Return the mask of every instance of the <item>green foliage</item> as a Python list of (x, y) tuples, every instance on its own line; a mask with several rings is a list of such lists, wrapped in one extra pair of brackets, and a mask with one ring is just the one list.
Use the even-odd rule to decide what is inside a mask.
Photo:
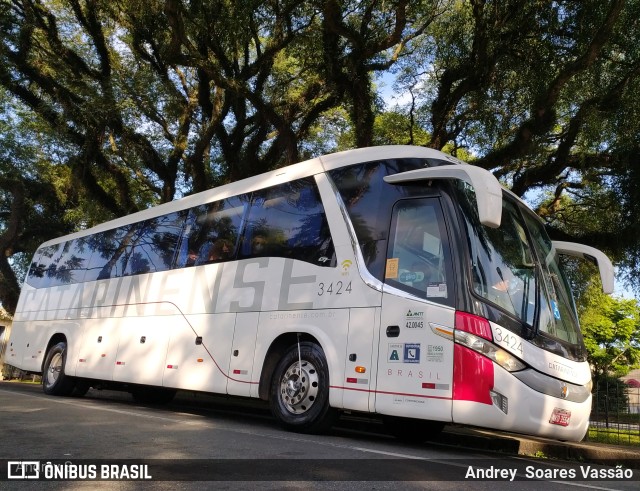
[(610, 374), (624, 375), (634, 368), (640, 367), (640, 306), (637, 300), (612, 297), (602, 293), (597, 283), (593, 282), (582, 297), (579, 306), (579, 316), (590, 363), (593, 368), (595, 379)]
[[(640, 145), (640, 105), (637, 96), (640, 85), (640, 34), (639, 23), (640, 5), (639, 1), (533, 2), (513, 1), (495, 3), (475, 2), (451, 2), (429, 31), (414, 47), (417, 56), (405, 58), (397, 87), (412, 94), (412, 101), (403, 109), (415, 117), (431, 135), (429, 146), (440, 149), (453, 141), (454, 147), (472, 149), (476, 155), (475, 164), (492, 170), (520, 196), (551, 192), (553, 206), (542, 207), (537, 211), (547, 220), (553, 238), (583, 242), (606, 250), (621, 266), (626, 280), (640, 291), (640, 230), (638, 157)], [(573, 209), (564, 208), (558, 200), (568, 195)], [(563, 221), (568, 217), (575, 220), (568, 225)]]
[(428, 143), (430, 136), (425, 130), (411, 121), (406, 115), (396, 112), (385, 112), (376, 117), (374, 125), (374, 144), (379, 145), (406, 144), (424, 146)]
[(4, 90), (0, 89), (0, 302), (11, 314), (17, 303), (20, 282), (42, 237), (51, 234), (58, 235), (69, 232), (71, 228), (65, 217), (65, 206), (72, 207), (73, 194), (64, 193), (68, 188), (65, 169), (57, 166), (51, 162), (38, 146), (32, 144), (33, 140), (41, 144), (46, 140), (31, 121), (25, 122), (24, 108), (8, 97)]
[[(0, 85), (11, 108), (3, 111), (4, 120), (15, 122), (0, 141), (0, 152), (12, 157), (2, 167), (29, 179), (27, 189), (48, 189), (24, 204), (40, 213), (45, 209), (57, 227), (30, 229), (33, 243), (47, 239), (64, 229), (75, 229), (323, 153), (372, 144), (407, 143), (439, 148), (491, 170), (519, 196), (547, 196), (538, 209), (554, 238), (586, 243), (606, 250), (618, 263), (628, 283), (640, 289), (640, 98), (640, 0), (530, 2), (526, 1), (483, 2), (451, 0), (339, 1), (278, 0), (235, 2), (183, 2), (176, 0), (23, 0), (0, 3)], [(385, 107), (373, 80), (394, 78), (398, 106)], [(5, 214), (0, 219), (1, 227), (8, 223), (9, 208), (21, 180), (4, 180), (0, 186)], [(30, 254), (36, 246), (24, 244), (3, 253)], [(18, 224), (23, 233), (29, 220), (24, 211)]]
[(601, 419), (605, 416), (610, 416), (620, 413), (627, 413), (629, 409), (629, 398), (627, 394), (627, 387), (623, 380), (609, 375), (602, 375), (595, 379), (595, 385), (592, 393), (594, 400), (592, 409), (596, 414), (596, 419)]

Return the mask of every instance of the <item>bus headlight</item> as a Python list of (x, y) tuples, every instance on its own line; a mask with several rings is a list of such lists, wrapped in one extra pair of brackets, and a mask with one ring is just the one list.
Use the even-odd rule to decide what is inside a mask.
[(491, 353), (495, 356), (489, 356), (501, 366), (510, 372), (522, 370), (522, 369), (526, 368), (525, 364), (523, 363), (508, 352), (500, 348), (495, 347), (495, 351)]
[(508, 352), (497, 346), (491, 342), (468, 332), (455, 330), (454, 335), (455, 341), (491, 359), (509, 372), (513, 372), (525, 369), (526, 365)]

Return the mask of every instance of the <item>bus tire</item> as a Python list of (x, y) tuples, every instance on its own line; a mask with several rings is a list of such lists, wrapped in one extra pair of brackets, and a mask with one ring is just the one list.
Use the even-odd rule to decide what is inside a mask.
[(393, 416), (384, 416), (383, 421), (388, 432), (401, 441), (409, 443), (422, 443), (438, 436), (445, 426), (445, 422), (409, 418), (405, 418)]
[(271, 410), (275, 418), (288, 430), (304, 433), (320, 433), (328, 430), (334, 423), (338, 414), (336, 410), (329, 405), (329, 377), (328, 366), (323, 351), (317, 344), (310, 342), (300, 342), (300, 355), (302, 362), (302, 377), (300, 377), (298, 344), (292, 345), (280, 360), (275, 368), (272, 378), (269, 398)]
[(65, 374), (64, 369), (66, 363), (67, 347), (66, 342), (61, 341), (51, 347), (47, 353), (43, 367), (42, 385), (44, 393), (50, 395), (63, 396), (67, 396), (71, 394), (75, 387), (75, 379)]

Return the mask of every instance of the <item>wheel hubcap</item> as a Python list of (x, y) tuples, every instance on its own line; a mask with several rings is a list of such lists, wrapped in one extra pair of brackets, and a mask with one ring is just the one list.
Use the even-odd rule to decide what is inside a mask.
[(302, 361), (302, 368), (296, 360), (287, 370), (281, 380), (280, 387), (281, 398), (287, 410), (294, 414), (302, 414), (308, 411), (314, 403), (317, 396), (319, 384), (319, 380), (317, 371), (313, 365), (307, 361)]
[(56, 353), (52, 358), (48, 367), (46, 375), (46, 381), (48, 387), (54, 385), (57, 380), (62, 369), (62, 356), (60, 353)]

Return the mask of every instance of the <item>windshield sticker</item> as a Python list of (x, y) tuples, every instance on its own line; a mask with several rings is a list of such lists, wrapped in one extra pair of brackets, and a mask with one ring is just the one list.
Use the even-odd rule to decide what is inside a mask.
[(446, 283), (430, 283), (427, 289), (427, 298), (437, 298), (435, 297), (446, 298), (447, 296), (447, 287)]
[(385, 278), (392, 279), (397, 279), (399, 270), (399, 258), (389, 258), (386, 262)]
[(424, 273), (420, 272), (413, 272), (405, 271), (401, 273), (400, 272), (399, 281), (403, 283), (408, 283), (419, 282), (424, 280)]
[(559, 320), (561, 319), (561, 315), (559, 310), (557, 302), (555, 300), (551, 300), (551, 305), (554, 317), (555, 317), (555, 319)]

